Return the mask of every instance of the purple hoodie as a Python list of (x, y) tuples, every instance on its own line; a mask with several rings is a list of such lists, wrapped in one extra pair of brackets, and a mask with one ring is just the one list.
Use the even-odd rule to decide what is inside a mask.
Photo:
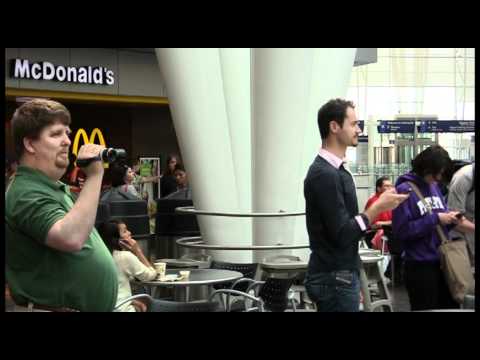
[[(420, 177), (411, 172), (399, 177), (395, 185), (398, 193), (404, 193), (411, 188), (409, 181), (415, 183), (427, 202), (431, 204), (432, 210), (432, 214), (429, 213), (416, 193), (412, 190), (408, 199), (392, 211), (393, 218), (392, 219), (393, 235), (403, 244), (405, 260), (422, 261), (439, 261), (438, 247), (441, 242), (436, 229), (436, 225), (440, 223), (437, 213), (449, 211), (444, 201), (443, 196), (438, 186), (434, 183), (430, 185)], [(448, 239), (448, 231), (455, 225), (449, 226), (441, 226)]]

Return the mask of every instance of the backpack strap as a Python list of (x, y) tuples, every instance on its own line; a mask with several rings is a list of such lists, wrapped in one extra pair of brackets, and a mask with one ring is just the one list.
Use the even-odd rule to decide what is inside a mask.
[[(431, 205), (427, 203), (423, 195), (415, 183), (408, 181), (410, 182), (408, 182), (416, 194), (422, 202), (427, 210), (429, 214), (432, 214), (432, 209)], [(437, 232), (441, 240), (442, 245), (443, 244), (449, 241), (445, 235), (440, 225), (438, 224), (437, 223), (436, 228)]]

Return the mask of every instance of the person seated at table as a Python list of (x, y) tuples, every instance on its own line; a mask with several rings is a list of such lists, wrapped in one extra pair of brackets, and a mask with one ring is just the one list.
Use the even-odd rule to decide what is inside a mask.
[(113, 163), (110, 167), (108, 173), (111, 180), (111, 189), (104, 193), (101, 199), (102, 201), (135, 200), (140, 200), (141, 198), (132, 183), (134, 179), (134, 173), (132, 169), (128, 166), (124, 164)]
[(175, 165), (174, 174), (177, 185), (177, 191), (168, 195), (163, 199), (185, 199), (192, 200), (192, 194), (190, 186), (189, 186), (187, 174), (185, 168), (182, 164), (178, 163)]
[[(104, 223), (99, 226), (99, 232), (107, 247), (112, 254), (116, 266), (118, 282), (118, 291), (117, 304), (128, 297), (132, 296), (130, 281), (136, 278), (142, 281), (147, 281), (155, 279), (158, 273), (144, 255), (139, 245), (131, 236), (131, 234), (124, 222), (119, 220), (112, 220)], [(147, 309), (146, 305), (140, 301), (135, 300), (125, 304), (115, 311), (130, 312), (145, 312)]]
[[(366, 241), (369, 247), (373, 247), (373, 244), (371, 242), (375, 234), (383, 234), (384, 230), (383, 231), (382, 226), (391, 226), (392, 222), (392, 212), (393, 211), (389, 210), (379, 214), (372, 222), (371, 227), (372, 232), (370, 237), (366, 236)], [(376, 191), (367, 201), (365, 206), (365, 210), (371, 207), (371, 205), (377, 201), (381, 194), (387, 190), (392, 189), (393, 185), (389, 178), (384, 175), (376, 180)]]
[[(365, 239), (369, 247), (379, 250), (383, 248), (390, 253), (391, 258), (384, 273), (385, 277), (392, 279), (392, 260), (394, 263), (395, 273), (394, 275), (397, 283), (399, 284), (403, 283), (402, 272), (402, 266), (401, 251), (397, 250), (398, 246), (398, 242), (393, 238), (392, 227), (392, 210), (388, 210), (378, 215), (372, 222), (370, 234), (366, 235)], [(366, 210), (376, 202), (381, 194), (387, 190), (391, 189), (393, 185), (390, 179), (386, 176), (382, 176), (376, 180), (376, 192), (367, 201), (365, 208)], [(384, 234), (389, 240), (388, 245), (383, 243), (383, 238)]]

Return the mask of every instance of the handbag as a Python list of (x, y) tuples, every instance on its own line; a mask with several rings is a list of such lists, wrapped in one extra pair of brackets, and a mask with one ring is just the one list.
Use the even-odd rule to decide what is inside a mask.
[[(438, 249), (440, 256), (440, 264), (450, 292), (454, 300), (460, 304), (463, 304), (466, 294), (474, 293), (475, 285), (475, 281), (472, 272), (466, 242), (465, 240), (460, 240), (452, 241), (447, 238), (440, 225), (436, 224), (436, 229), (441, 241), (441, 243)], [(431, 205), (426, 202), (424, 197), (418, 188), (413, 182), (409, 183), (426, 208), (429, 213), (432, 214)]]

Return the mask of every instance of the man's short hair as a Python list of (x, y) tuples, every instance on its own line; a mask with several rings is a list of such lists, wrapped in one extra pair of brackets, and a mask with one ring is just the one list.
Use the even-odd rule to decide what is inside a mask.
[(39, 99), (33, 99), (21, 105), (15, 112), (12, 119), (13, 142), (15, 147), (15, 155), (20, 159), (24, 151), (23, 139), (26, 138), (37, 139), (44, 128), (57, 122), (58, 121), (65, 125), (70, 125), (71, 119), (70, 113), (65, 106), (56, 101), (37, 98)]
[(450, 172), (450, 169), (452, 165), (452, 162), (448, 153), (444, 148), (439, 145), (433, 145), (420, 152), (412, 161), (412, 169), (414, 173), (421, 177), (429, 175), (435, 176), (441, 174), (442, 172), (446, 173)]
[(379, 188), (383, 186), (383, 182), (386, 181), (390, 180), (387, 176), (383, 176), (379, 178), (376, 181), (376, 192), (378, 189)]
[(110, 166), (109, 170), (112, 187), (116, 187), (121, 186), (125, 184), (125, 177), (128, 171), (129, 167), (126, 165), (118, 163), (114, 163)]
[(320, 108), (318, 112), (318, 118), (317, 116), (318, 125), (322, 140), (327, 138), (330, 132), (330, 128), (329, 125), (331, 121), (335, 121), (341, 128), (347, 115), (347, 110), (350, 106), (354, 110), (355, 106), (353, 102), (337, 98), (329, 101)]

